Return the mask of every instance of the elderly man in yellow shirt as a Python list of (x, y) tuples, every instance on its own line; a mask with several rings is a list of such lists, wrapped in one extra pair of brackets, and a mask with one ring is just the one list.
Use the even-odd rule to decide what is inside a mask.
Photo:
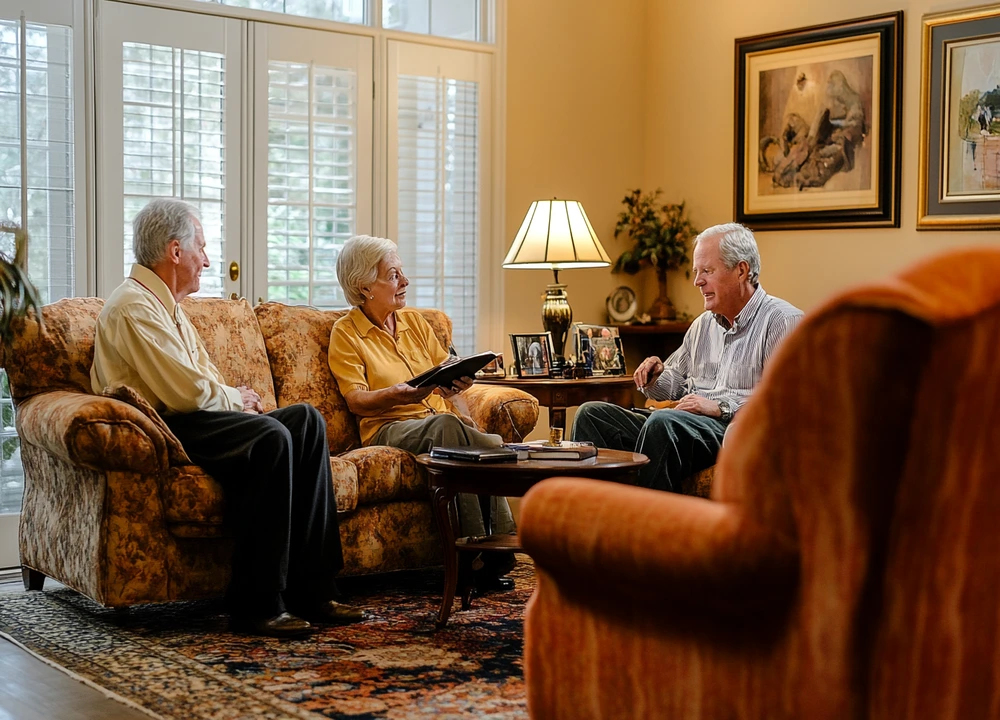
[[(357, 416), (363, 445), (389, 445), (420, 455), (434, 447), (499, 447), (503, 442), (500, 436), (481, 432), (470, 418), (462, 392), (475, 382), (470, 376), (456, 381), (453, 387), (411, 387), (406, 381), (449, 358), (427, 322), (419, 312), (406, 307), (408, 280), (402, 270), (396, 244), (385, 238), (356, 236), (348, 240), (338, 256), (337, 269), (339, 281), (353, 309), (333, 325), (329, 353), (330, 366), (350, 411)], [(492, 497), (489, 511), (481, 507), (476, 495), (459, 495), (459, 517), (463, 534), (480, 535), (485, 531), (484, 512), (491, 512), (492, 532), (500, 534), (513, 533), (516, 529), (506, 498)], [(488, 564), (475, 575), (477, 591), (512, 589), (513, 581), (500, 577), (514, 566), (513, 554), (489, 553), (483, 560)]]
[(229, 517), (236, 536), (231, 582), (227, 597), (233, 629), (282, 638), (307, 634), (315, 623), (343, 624), (362, 620), (361, 611), (336, 602), (335, 576), (343, 563), (324, 417), (311, 405), (299, 404), (263, 414), (259, 396), (252, 388), (227, 386), (178, 302), (200, 289), (200, 272), (209, 266), (203, 231), (195, 207), (176, 199), (156, 199), (140, 211), (133, 221), (135, 264), (128, 279), (111, 294), (98, 318), (91, 381), (95, 393), (124, 383), (136, 389), (161, 415), (192, 459), (225, 487)]

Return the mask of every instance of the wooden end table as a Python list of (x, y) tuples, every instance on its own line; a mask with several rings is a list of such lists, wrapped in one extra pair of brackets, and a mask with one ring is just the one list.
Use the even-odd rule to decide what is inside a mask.
[[(514, 463), (483, 463), (436, 459), (425, 453), (417, 456), (416, 461), (426, 469), (432, 496), (432, 509), (444, 542), (445, 587), (437, 622), (438, 629), (444, 627), (450, 615), (458, 583), (458, 553), (462, 551), (518, 552), (522, 550), (517, 535), (491, 535), (488, 507), (484, 515), (486, 536), (456, 538), (457, 514), (453, 501), (458, 493), (470, 493), (482, 496), (520, 497), (541, 480), (557, 476), (569, 476), (599, 479), (635, 484), (639, 469), (650, 461), (644, 454), (600, 448), (596, 457), (580, 461), (525, 460)], [(471, 603), (471, 585), (463, 588), (462, 609), (468, 609)]]
[(475, 380), (477, 384), (494, 385), (519, 389), (534, 396), (542, 406), (550, 409), (550, 426), (566, 429), (566, 409), (583, 404), (588, 401), (601, 401), (610, 402), (626, 408), (633, 406), (636, 394), (635, 383), (631, 375), (570, 379), (548, 378), (484, 378)]

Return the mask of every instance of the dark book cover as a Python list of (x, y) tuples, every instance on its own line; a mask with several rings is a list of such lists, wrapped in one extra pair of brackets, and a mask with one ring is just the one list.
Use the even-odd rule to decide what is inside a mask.
[(499, 354), (487, 351), (455, 360), (449, 360), (414, 377), (407, 381), (411, 387), (423, 387), (436, 386), (449, 387), (458, 379), (462, 377), (474, 377), (475, 373), (497, 358)]
[(435, 459), (439, 459), (476, 462), (516, 462), (518, 458), (518, 452), (507, 448), (441, 447), (433, 447), (429, 455)]

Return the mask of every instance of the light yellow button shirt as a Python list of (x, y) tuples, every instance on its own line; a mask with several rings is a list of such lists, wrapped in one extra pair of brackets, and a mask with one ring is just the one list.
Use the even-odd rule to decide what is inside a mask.
[[(329, 363), (342, 395), (354, 390), (377, 391), (404, 382), (444, 361), (449, 354), (441, 345), (429, 324), (418, 311), (406, 307), (396, 311), (396, 339), (383, 329), (375, 327), (359, 308), (355, 308), (334, 323), (329, 350)], [(360, 418), (359, 427), (362, 444), (368, 445), (381, 427), (388, 422), (423, 418), (435, 413), (456, 413), (453, 407), (438, 394), (432, 393), (419, 403), (398, 405), (377, 416)]]
[(176, 302), (165, 283), (151, 269), (135, 264), (129, 277), (109, 296), (97, 321), (94, 361), (91, 370), (91, 382), (94, 392), (100, 394), (105, 387), (125, 384), (135, 388), (159, 413), (180, 414), (199, 410), (218, 411), (243, 411), (241, 391), (224, 384), (224, 379), (212, 362), (196, 330)]

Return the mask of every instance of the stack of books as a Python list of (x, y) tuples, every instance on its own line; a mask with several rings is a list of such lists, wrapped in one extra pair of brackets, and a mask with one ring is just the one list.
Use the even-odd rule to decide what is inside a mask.
[(503, 447), (516, 451), (519, 460), (553, 460), (568, 461), (583, 460), (597, 456), (597, 449), (592, 443), (584, 442), (563, 441), (556, 445), (551, 445), (546, 441), (540, 440), (525, 443), (507, 444)]

